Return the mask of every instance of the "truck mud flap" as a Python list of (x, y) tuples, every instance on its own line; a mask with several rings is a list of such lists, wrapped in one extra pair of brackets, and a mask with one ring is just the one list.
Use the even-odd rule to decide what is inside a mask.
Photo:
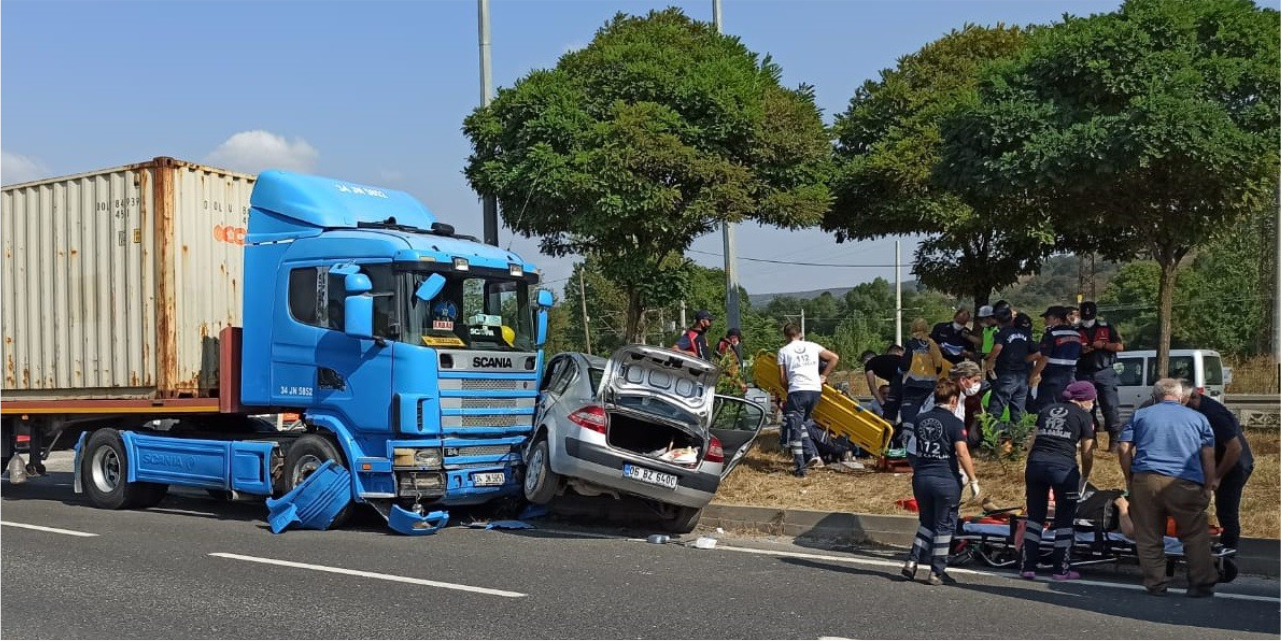
[(388, 523), (391, 528), (398, 533), (412, 536), (432, 534), (448, 524), (449, 515), (447, 511), (434, 511), (424, 515), (403, 508), (394, 504), (388, 517)]
[(81, 458), (83, 454), (84, 445), (91, 432), (86, 431), (81, 433), (74, 447), (73, 491), (77, 494), (83, 493), (83, 488), (81, 474)]
[(280, 533), (295, 523), (302, 529), (325, 530), (352, 500), (352, 486), (351, 475), (344, 467), (331, 460), (325, 462), (292, 491), (278, 499), (268, 499), (266, 503), (269, 511), (268, 521), (273, 533)]

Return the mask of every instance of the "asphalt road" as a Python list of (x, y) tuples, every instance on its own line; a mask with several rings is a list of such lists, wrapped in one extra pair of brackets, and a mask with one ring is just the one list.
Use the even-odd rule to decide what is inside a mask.
[[(195, 494), (171, 495), (157, 509), (119, 513), (92, 508), (72, 492), (70, 473), (57, 472), (19, 487), (4, 483), (0, 509), (0, 636), (7, 638), (873, 638), (1278, 638), (1278, 582), (1246, 577), (1222, 589), (1216, 599), (1154, 598), (1137, 589), (1133, 577), (1091, 573), (1086, 584), (1030, 583), (1009, 575), (956, 571), (960, 585), (936, 587), (905, 582), (897, 573), (899, 557), (887, 552), (844, 553), (721, 534), (716, 550), (645, 543), (643, 530), (625, 531), (552, 521), (526, 531), (490, 531), (452, 527), (428, 537), (410, 538), (387, 533), (374, 523), (340, 531), (269, 533), (260, 502), (221, 503)], [(64, 459), (49, 467), (70, 469)]]

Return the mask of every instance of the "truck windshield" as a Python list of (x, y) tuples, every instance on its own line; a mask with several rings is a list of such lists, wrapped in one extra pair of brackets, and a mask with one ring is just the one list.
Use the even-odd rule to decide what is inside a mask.
[(404, 342), (425, 346), (507, 351), (533, 351), (532, 318), (528, 283), (519, 280), (462, 273), (441, 274), (448, 279), (440, 293), (430, 301), (419, 300), (413, 293), (434, 272), (410, 272), (403, 275), (405, 298), (408, 302), (407, 321), (403, 338)]

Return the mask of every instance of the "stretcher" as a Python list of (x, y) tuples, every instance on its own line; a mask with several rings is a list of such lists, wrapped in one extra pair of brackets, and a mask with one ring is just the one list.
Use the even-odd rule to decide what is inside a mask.
[[(888, 448), (893, 435), (893, 426), (881, 417), (861, 407), (855, 401), (832, 386), (824, 385), (820, 399), (812, 415), (813, 420), (822, 428), (875, 456), (881, 456)], [(768, 392), (776, 399), (785, 399), (787, 391), (782, 382), (776, 357), (773, 353), (763, 351), (754, 356), (753, 375), (756, 386)]]
[[(1022, 531), (1026, 526), (1026, 516), (1017, 513), (1022, 508), (1005, 508), (985, 512), (977, 516), (960, 519), (951, 545), (950, 563), (959, 567), (977, 561), (992, 568), (1016, 568), (1021, 560)], [(1073, 542), (1071, 548), (1072, 568), (1138, 561), (1137, 543), (1114, 528), (1110, 529), (1103, 520), (1078, 519), (1074, 520)], [(1235, 560), (1236, 550), (1217, 547), (1212, 550), (1213, 560), (1222, 584), (1236, 579), (1238, 569)], [(1185, 558), (1182, 543), (1175, 536), (1164, 536), (1164, 543), (1167, 560), (1166, 574), (1172, 576)], [(1053, 529), (1043, 529), (1038, 567), (1044, 569), (1051, 567)]]

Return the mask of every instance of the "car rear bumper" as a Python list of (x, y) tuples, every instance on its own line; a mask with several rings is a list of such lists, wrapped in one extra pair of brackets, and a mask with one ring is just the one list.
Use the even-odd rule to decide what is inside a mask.
[[(666, 466), (646, 465), (645, 461), (621, 455), (608, 447), (565, 436), (564, 445), (566, 456), (557, 470), (561, 475), (581, 479), (590, 483), (623, 493), (683, 507), (701, 508), (712, 500), (721, 480), (719, 476), (694, 469), (675, 471)], [(679, 482), (674, 490), (624, 477), (622, 471), (624, 464), (632, 464), (663, 472), (676, 474)]]

